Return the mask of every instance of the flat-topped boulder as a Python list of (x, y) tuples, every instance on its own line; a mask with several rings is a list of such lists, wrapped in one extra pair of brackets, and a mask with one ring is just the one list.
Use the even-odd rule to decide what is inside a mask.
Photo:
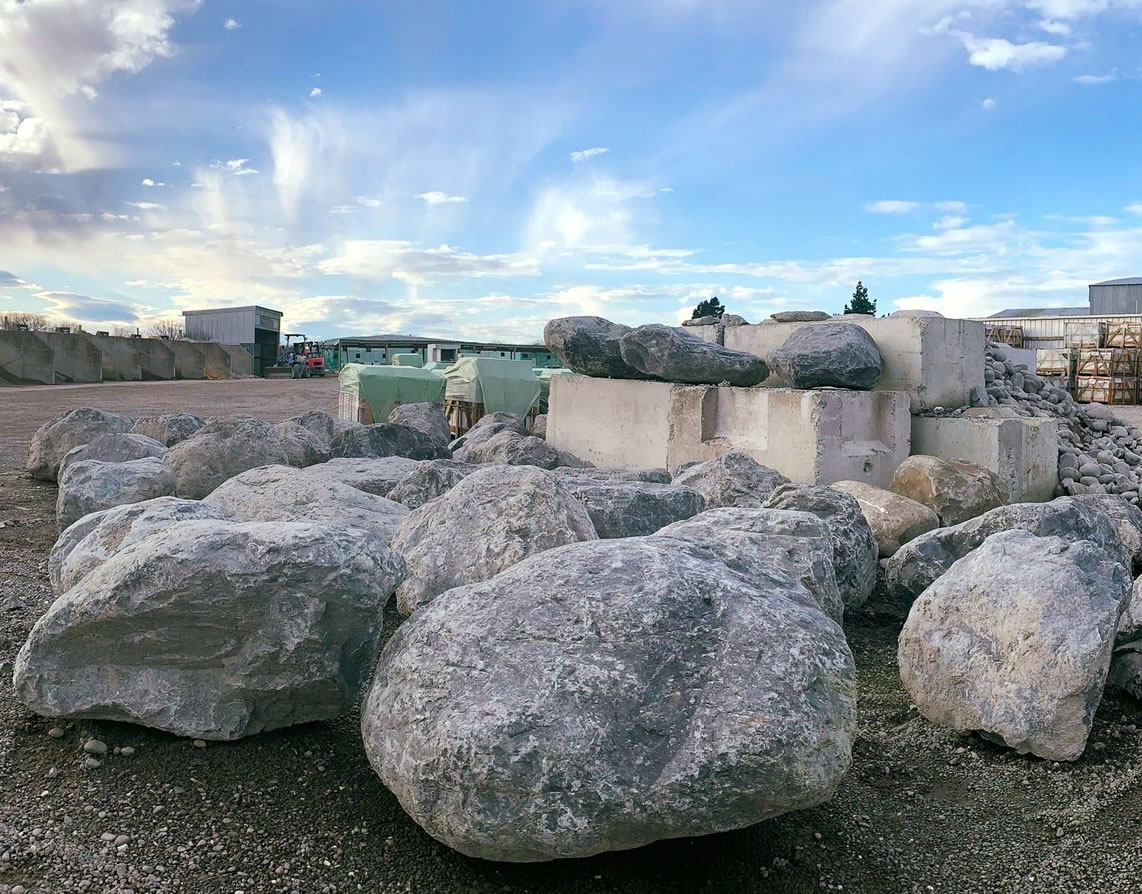
[(418, 429), (394, 423), (379, 423), (371, 425), (350, 428), (337, 433), (332, 437), (330, 450), (332, 458), (375, 458), (398, 456), (415, 460), (446, 459), (451, 457), (448, 445), (436, 442), (428, 435)]
[(672, 523), (693, 517), (705, 509), (705, 500), (696, 490), (684, 486), (632, 480), (608, 480), (569, 476), (561, 479), (571, 495), (584, 505), (600, 538), (618, 538), (649, 535)]
[(167, 447), (153, 438), (128, 432), (117, 432), (98, 436), (92, 441), (72, 449), (61, 459), (59, 467), (60, 477), (71, 463), (92, 460), (103, 462), (122, 462), (150, 457), (162, 458), (167, 453)]
[(95, 408), (85, 407), (62, 413), (40, 427), (33, 436), (29, 448), (26, 464), (26, 471), (31, 477), (53, 482), (57, 481), (60, 463), (64, 456), (73, 449), (88, 443), (105, 434), (130, 431), (133, 424), (128, 417), (103, 411)]
[(126, 504), (130, 504), (174, 494), (176, 485), (175, 472), (161, 459), (154, 456), (123, 462), (80, 461), (70, 464), (60, 477), (56, 506), (57, 524), (61, 531), (88, 514)]
[(205, 425), (205, 420), (196, 415), (188, 413), (175, 413), (136, 418), (130, 431), (157, 440), (168, 448), (192, 436)]
[(287, 457), (278, 435), (273, 426), (258, 418), (246, 416), (229, 419), (212, 419), (195, 434), (171, 447), (164, 459), (174, 470), (177, 482), (177, 495), (189, 499), (202, 499), (225, 481), (249, 469), (272, 464), (286, 464)]
[(672, 327), (654, 324), (638, 327), (622, 336), (620, 343), (622, 358), (630, 366), (648, 376), (670, 382), (716, 385), (725, 382), (733, 386), (748, 387), (762, 383), (770, 375), (765, 361), (754, 355), (731, 350), (690, 335)]

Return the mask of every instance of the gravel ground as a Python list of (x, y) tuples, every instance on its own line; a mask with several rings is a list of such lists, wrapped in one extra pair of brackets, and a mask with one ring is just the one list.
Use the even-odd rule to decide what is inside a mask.
[[(411, 822), (370, 770), (360, 745), (357, 714), (203, 749), (186, 740), (128, 725), (102, 722), (58, 723), (32, 715), (0, 684), (0, 892), (179, 892), (213, 894), (268, 892), (687, 892), (701, 891), (1000, 892), (1135, 892), (1142, 889), (1142, 737), (1139, 704), (1111, 692), (1104, 699), (1086, 756), (1076, 764), (1062, 765), (1016, 755), (972, 737), (959, 737), (931, 727), (912, 710), (896, 673), (895, 637), (902, 618), (889, 610), (871, 610), (849, 620), (848, 631), (859, 669), (861, 718), (853, 768), (830, 803), (737, 832), (656, 844), (636, 851), (554, 864), (500, 865), (465, 858), (432, 841)], [(0, 448), (0, 671), (5, 678), (29, 629), (50, 602), (45, 560), (54, 538), (54, 487), (19, 477), (28, 438), (39, 424), (64, 409), (88, 404), (136, 414), (179, 409), (207, 415), (254, 412), (274, 421), (312, 408), (332, 409), (336, 380), (165, 383), (0, 390), (5, 421)], [(110, 748), (90, 767), (83, 744), (94, 737)], [(387, 632), (398, 623), (390, 605)]]

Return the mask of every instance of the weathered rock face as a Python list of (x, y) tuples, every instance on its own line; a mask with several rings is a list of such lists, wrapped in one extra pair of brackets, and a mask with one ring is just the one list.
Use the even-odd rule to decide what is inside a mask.
[(46, 716), (134, 722), (188, 737), (226, 740), (303, 722), (332, 718), (354, 704), (363, 675), (372, 668), (381, 629), (383, 605), (405, 573), (400, 556), (363, 531), (297, 523), (243, 524), (224, 521), (187, 521), (154, 533), (120, 550), (55, 601), (33, 629), (15, 662), (14, 685), (19, 698), (31, 709)]
[(725, 381), (734, 386), (749, 387), (759, 384), (768, 377), (769, 371), (764, 360), (752, 354), (730, 350), (688, 334), (676, 328), (659, 325), (648, 325), (639, 327), (622, 336), (620, 341), (622, 357), (627, 364), (644, 374), (667, 381), (694, 384), (719, 384)]
[(483, 416), (463, 435), (450, 444), (455, 459), (461, 459), (456, 454), (464, 447), (472, 448), (505, 431), (511, 431), (525, 437), (528, 433), (524, 422), (518, 417), (512, 414), (498, 412)]
[(86, 515), (63, 531), (49, 553), (48, 569), (53, 591), (58, 595), (68, 590), (118, 551), (158, 531), (182, 522), (208, 520), (224, 520), (229, 517), (222, 509), (200, 502), (165, 496), (137, 503), (119, 506)]
[(323, 411), (315, 411), (307, 412), (285, 421), (294, 423), (306, 429), (327, 447), (336, 433), (343, 430), (356, 427), (359, 423), (339, 419)]
[(760, 508), (780, 485), (789, 483), (789, 479), (774, 470), (760, 464), (744, 453), (733, 452), (707, 462), (690, 466), (675, 476), (673, 483), (693, 488), (705, 498), (707, 508), (727, 507), (740, 508)]
[(338, 458), (306, 469), (306, 474), (318, 482), (327, 480), (341, 483), (362, 491), (379, 496), (387, 496), (408, 475), (418, 467), (419, 461), (403, 457), (392, 456), (379, 458)]
[(275, 424), (274, 428), (286, 457), (287, 465), (302, 468), (329, 461), (330, 457), (329, 441), (311, 428), (292, 420)]
[(925, 505), (896, 493), (856, 481), (838, 481), (828, 486), (856, 499), (876, 539), (880, 558), (887, 558), (895, 554), (903, 544), (940, 526), (940, 520), (936, 513)]
[(691, 519), (674, 523), (659, 531), (658, 536), (682, 538), (702, 544), (714, 550), (728, 567), (737, 569), (744, 555), (759, 567), (769, 566), (779, 575), (791, 576), (805, 587), (828, 617), (841, 624), (844, 608), (833, 565), (831, 535), (826, 523), (811, 513), (787, 510), (722, 508), (707, 511)]
[(798, 328), (768, 358), (770, 365), (783, 382), (793, 388), (835, 387), (865, 390), (874, 387), (883, 372), (883, 359), (875, 342), (864, 328), (850, 323), (835, 322)]
[(793, 483), (780, 486), (762, 508), (804, 511), (815, 515), (826, 523), (833, 546), (833, 565), (845, 610), (858, 608), (865, 603), (875, 587), (877, 570), (878, 550), (876, 539), (857, 502), (853, 497), (827, 487)]
[(583, 477), (563, 477), (563, 482), (572, 496), (585, 506), (599, 538), (608, 539), (649, 535), (672, 523), (693, 517), (705, 509), (705, 501), (698, 492), (688, 487), (638, 481), (600, 480)]
[(1027, 531), (1008, 531), (990, 536), (979, 548), (951, 568), (916, 600), (900, 635), (898, 653), (901, 678), (914, 703), (929, 721), (959, 731), (977, 731), (1022, 753), (1028, 752), (1050, 760), (1076, 760), (1083, 752), (1106, 679), (1119, 618), (1129, 598), (1130, 580), (1124, 568), (1096, 544), (1037, 537)]
[(531, 555), (573, 542), (598, 539), (587, 511), (551, 473), (527, 466), (503, 466), (475, 471), (441, 497), (416, 509), (400, 526), (391, 544), (406, 557), (409, 573), (397, 592), (397, 605), (402, 615), (411, 613), (448, 589), (488, 579)]
[(925, 505), (936, 512), (944, 526), (955, 525), (980, 515), (1005, 503), (1001, 482), (995, 474), (982, 466), (960, 459), (948, 460), (932, 456), (915, 455), (907, 458), (896, 470), (890, 486), (891, 490)]
[(287, 458), (275, 428), (256, 417), (239, 417), (232, 419), (211, 420), (194, 435), (170, 448), (164, 460), (174, 469), (177, 481), (177, 496), (189, 499), (201, 499), (225, 481), (247, 470), (261, 466), (287, 463)]
[(545, 413), (536, 415), (533, 425), (531, 435), (545, 440), (546, 436), (548, 415)]
[(991, 535), (1008, 530), (1025, 530), (1038, 537), (1060, 537), (1069, 541), (1088, 541), (1102, 546), (1110, 557), (1128, 567), (1129, 555), (1122, 547), (1117, 528), (1110, 517), (1093, 505), (1078, 502), (1075, 498), (1061, 498), (1045, 504), (1033, 503), (1015, 504), (997, 508), (957, 526), (936, 529), (913, 539), (890, 558), (885, 569), (885, 591), (889, 599), (901, 605), (909, 605), (956, 562), (977, 548)]
[(391, 500), (371, 494), (332, 480), (323, 480), (317, 487), (313, 478), (305, 471), (286, 466), (275, 465), (256, 468), (236, 476), (221, 485), (205, 498), (204, 502), (222, 510), (235, 520), (246, 522), (307, 522), (364, 528), (386, 544), (408, 515), (407, 508)]
[(620, 339), (630, 331), (629, 327), (611, 322), (600, 317), (580, 316), (552, 319), (546, 325), (544, 331), (544, 344), (560, 358), (563, 366), (575, 372), (588, 376), (627, 379), (639, 379), (647, 377), (631, 367), (621, 356)]
[(650, 483), (667, 484), (672, 483), (672, 477), (668, 471), (662, 468), (652, 469), (613, 469), (589, 467), (584, 468), (570, 467), (561, 467), (554, 470), (554, 474), (564, 482), (575, 479), (582, 479), (605, 482), (638, 481)]
[(530, 436), (525, 436), (511, 430), (504, 430), (487, 439), (474, 442), (466, 442), (462, 448), (454, 452), (454, 459), (468, 463), (482, 463), (535, 466), (544, 469), (551, 470), (560, 467), (586, 467), (586, 463), (568, 452), (549, 445), (546, 441)]
[(528, 560), (485, 582), (451, 590), (404, 622), (386, 646), (362, 711), (362, 735), (371, 765), (413, 819), (435, 838), (472, 857), (518, 862), (576, 857), (637, 847), (656, 840), (735, 829), (828, 800), (849, 766), (856, 727), (856, 684), (852, 658), (842, 633), (794, 579), (765, 578), (727, 567), (707, 547), (675, 538), (649, 537), (574, 544)]
[(71, 463), (89, 460), (96, 460), (102, 462), (122, 462), (150, 457), (162, 458), (167, 451), (166, 447), (155, 439), (138, 434), (117, 432), (99, 436), (89, 443), (73, 448), (60, 460), (59, 473), (60, 477)]
[(479, 467), (448, 460), (420, 461), (388, 494), (389, 498), (413, 510), (446, 493)]
[(331, 455), (335, 458), (378, 458), (392, 456), (399, 456), (416, 460), (445, 459), (451, 456), (447, 444), (441, 445), (419, 430), (403, 425), (388, 423), (379, 423), (372, 425), (351, 428), (334, 435), (331, 442)]
[(130, 430), (134, 433), (146, 436), (158, 441), (168, 448), (192, 436), (205, 425), (205, 421), (196, 415), (187, 413), (176, 413), (137, 418)]
[(413, 403), (399, 405), (389, 414), (388, 422), (403, 425), (420, 431), (429, 437), (431, 441), (446, 449), (453, 440), (447, 418), (437, 405), (430, 403)]
[(1085, 494), (1072, 497), (1074, 501), (1092, 506), (1109, 515), (1114, 522), (1117, 529), (1123, 546), (1129, 554), (1132, 568), (1136, 572), (1142, 570), (1139, 566), (1142, 561), (1142, 510), (1125, 498), (1117, 495), (1105, 494)]
[(105, 434), (130, 431), (133, 423), (127, 417), (92, 408), (79, 408), (59, 415), (39, 428), (33, 437), (29, 448), (25, 471), (32, 477), (53, 482), (58, 479), (60, 462), (67, 453), (74, 448), (88, 443)]
[(150, 457), (126, 462), (104, 462), (89, 460), (71, 463), (61, 476), (56, 504), (57, 526), (61, 531), (87, 514), (126, 504), (138, 503), (150, 499), (174, 494), (176, 481), (174, 471), (159, 458)]
[(813, 322), (829, 320), (831, 316), (829, 313), (821, 311), (787, 311), (770, 314), (771, 318), (777, 322)]

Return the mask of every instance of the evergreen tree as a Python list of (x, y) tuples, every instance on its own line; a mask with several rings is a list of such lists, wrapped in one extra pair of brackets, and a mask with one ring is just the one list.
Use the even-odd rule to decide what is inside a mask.
[(844, 314), (861, 314), (875, 316), (876, 312), (876, 304), (875, 300), (870, 300), (868, 296), (868, 291), (859, 280), (853, 293), (851, 302), (844, 307)]
[(698, 319), (704, 317), (714, 317), (719, 318), (725, 313), (725, 308), (716, 296), (710, 299), (705, 299), (699, 302), (692, 314), (692, 319)]

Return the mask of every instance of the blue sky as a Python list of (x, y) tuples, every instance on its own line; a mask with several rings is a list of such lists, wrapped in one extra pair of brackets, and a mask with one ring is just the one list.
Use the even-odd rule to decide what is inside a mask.
[(532, 341), (550, 317), (588, 312), (629, 324), (676, 321), (711, 294), (751, 321), (793, 307), (839, 311), (860, 278), (883, 312), (916, 306), (967, 317), (1014, 306), (1082, 305), (1088, 282), (1142, 274), (1141, 0), (623, 0), (427, 0), (415, 4), (325, 0), (0, 0), (0, 310), (31, 310), (99, 329), (144, 325), (187, 309), (256, 303), (283, 310), (288, 328), (316, 336), (386, 332)]

